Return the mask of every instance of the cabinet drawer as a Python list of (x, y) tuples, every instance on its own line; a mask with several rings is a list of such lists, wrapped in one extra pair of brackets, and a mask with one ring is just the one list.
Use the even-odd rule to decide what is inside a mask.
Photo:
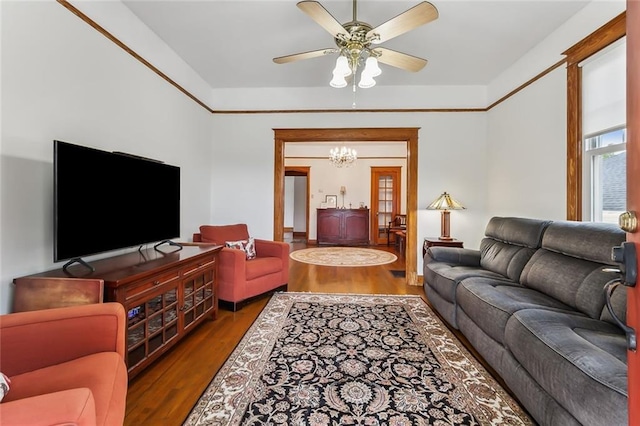
[(202, 271), (206, 269), (212, 268), (215, 263), (215, 256), (210, 256), (212, 257), (207, 257), (203, 258), (196, 262), (193, 262), (181, 268), (181, 273), (183, 277), (188, 277), (188, 276)]
[(140, 282), (139, 284), (135, 284), (125, 289), (125, 299), (128, 300), (134, 297), (136, 297), (144, 293), (152, 290), (160, 286), (171, 282), (179, 278), (179, 273), (176, 269), (172, 271), (169, 271), (163, 274), (159, 274), (151, 277), (145, 280)]

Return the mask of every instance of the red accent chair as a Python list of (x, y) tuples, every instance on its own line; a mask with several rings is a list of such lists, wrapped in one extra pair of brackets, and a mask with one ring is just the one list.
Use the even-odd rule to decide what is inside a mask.
[[(286, 292), (289, 275), (289, 245), (283, 242), (255, 239), (256, 258), (247, 260), (245, 251), (239, 249), (224, 247), (219, 253), (218, 278), (219, 292), (218, 297), (221, 306), (236, 311), (250, 301), (259, 296), (281, 290)], [(193, 242), (211, 243), (224, 246), (227, 241), (249, 240), (249, 234), (246, 224), (235, 224), (218, 226), (210, 225), (204, 225), (199, 228), (200, 232), (193, 235)]]
[(11, 379), (10, 390), (0, 404), (0, 422), (3, 426), (46, 425), (122, 425), (124, 421), (128, 378), (124, 359), (126, 322), (124, 307), (118, 303), (103, 303), (15, 313), (0, 316), (0, 370)]

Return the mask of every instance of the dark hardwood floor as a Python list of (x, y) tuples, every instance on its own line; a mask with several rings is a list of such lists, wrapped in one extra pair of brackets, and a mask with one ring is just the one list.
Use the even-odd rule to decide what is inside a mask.
[[(262, 298), (251, 303), (235, 313), (221, 310), (216, 321), (206, 321), (167, 353), (129, 383), (125, 424), (129, 426), (140, 425), (181, 425), (193, 406), (221, 366), (267, 303), (268, 298)], [(424, 296), (422, 286), (407, 286), (402, 278), (394, 278), (390, 270), (404, 270), (404, 259), (400, 256), (396, 262), (382, 266), (349, 268), (323, 267), (290, 261), (289, 291), (296, 292), (386, 294), (416, 294)], [(305, 243), (290, 243), (293, 250), (307, 247)], [(393, 251), (393, 247), (381, 246), (376, 248)]]

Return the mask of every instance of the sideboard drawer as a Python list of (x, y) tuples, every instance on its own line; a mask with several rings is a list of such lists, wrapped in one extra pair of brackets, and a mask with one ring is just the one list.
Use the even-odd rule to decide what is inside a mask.
[(209, 268), (213, 268), (215, 263), (215, 255), (210, 257), (204, 258), (197, 262), (193, 262), (188, 264), (181, 268), (181, 275), (184, 277), (188, 277), (188, 276)]
[(178, 269), (170, 271), (163, 274), (159, 274), (151, 277), (150, 278), (140, 282), (140, 283), (132, 286), (125, 289), (125, 300), (129, 300), (155, 288), (173, 281), (178, 279), (180, 275)]

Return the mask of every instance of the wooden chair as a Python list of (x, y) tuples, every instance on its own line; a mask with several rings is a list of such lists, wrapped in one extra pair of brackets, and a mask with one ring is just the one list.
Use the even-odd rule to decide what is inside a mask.
[(391, 245), (390, 244), (390, 236), (395, 234), (398, 231), (406, 231), (406, 214), (397, 214), (392, 221), (389, 222), (387, 228), (387, 246)]

